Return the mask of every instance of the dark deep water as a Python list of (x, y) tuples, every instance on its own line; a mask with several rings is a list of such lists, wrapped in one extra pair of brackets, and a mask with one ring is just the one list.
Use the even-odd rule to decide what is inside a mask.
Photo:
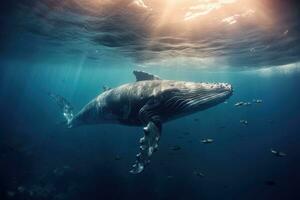
[[(277, 26), (270, 26), (272, 34), (259, 26), (245, 20), (246, 14), (235, 15), (234, 20), (241, 20), (242, 32), (234, 29), (222, 32), (223, 28), (217, 29), (208, 24), (200, 39), (195, 36), (198, 32), (181, 35), (180, 31), (172, 34), (163, 28), (153, 36), (149, 36), (153, 27), (145, 26), (145, 22), (158, 23), (153, 12), (146, 20), (143, 12), (131, 7), (132, 1), (116, 1), (127, 11), (123, 14), (115, 4), (102, 5), (103, 12), (89, 14), (77, 0), (68, 0), (63, 4), (59, 1), (44, 0), (37, 3), (27, 0), (3, 2), (1, 6), (0, 87), (1, 128), (0, 135), (0, 199), (67, 200), (90, 199), (190, 199), (279, 200), (283, 199), (294, 200), (300, 199), (299, 185), (300, 153), (300, 111), (299, 20), (298, 5), (292, 1), (280, 2), (263, 0), (264, 12), (271, 15)], [(131, 72), (135, 69), (144, 70), (166, 79), (200, 82), (228, 82), (234, 86), (234, 94), (228, 101), (207, 110), (164, 124), (159, 150), (151, 159), (151, 164), (139, 176), (128, 173), (138, 151), (138, 141), (142, 134), (142, 128), (117, 125), (84, 126), (69, 130), (61, 124), (62, 116), (59, 109), (46, 93), (51, 92), (62, 95), (72, 103), (77, 111), (101, 92), (103, 86), (115, 87), (136, 80)], [(137, 1), (136, 5), (143, 8), (150, 7), (152, 1)], [(239, 101), (251, 102), (251, 106), (233, 106)], [(286, 153), (282, 157), (272, 154), (271, 149)], [(200, 141), (205, 138), (213, 138), (213, 143), (205, 144)], [(263, 103), (255, 103), (252, 99), (261, 99)], [(243, 124), (239, 120), (247, 120), (249, 124)], [(224, 20), (234, 25), (239, 22)], [(159, 6), (155, 0), (153, 10)], [(84, 30), (79, 30), (84, 23)]]

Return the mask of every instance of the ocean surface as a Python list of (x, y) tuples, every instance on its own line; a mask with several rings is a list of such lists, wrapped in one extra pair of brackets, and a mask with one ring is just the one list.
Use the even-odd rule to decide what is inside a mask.
[[(1, 2), (0, 39), (0, 199), (23, 200), (91, 200), (109, 199), (176, 200), (300, 200), (300, 89), (300, 36), (299, 5), (298, 1), (262, 0), (189, 0), (185, 1), (173, 0), (98, 0), (40, 0), (13, 0)], [(225, 102), (211, 108), (164, 124), (158, 151), (151, 157), (151, 162), (142, 173), (136, 175), (128, 173), (139, 149), (138, 141), (143, 135), (142, 127), (136, 127), (112, 124), (102, 124), (69, 129), (64, 125), (62, 112), (48, 94), (53, 93), (66, 98), (77, 112), (92, 99), (103, 92), (103, 87), (114, 87), (135, 81), (133, 70), (140, 70), (157, 75), (163, 79), (199, 82), (228, 82), (234, 87), (233, 95)], [(205, 143), (202, 139), (212, 139), (212, 143)]]

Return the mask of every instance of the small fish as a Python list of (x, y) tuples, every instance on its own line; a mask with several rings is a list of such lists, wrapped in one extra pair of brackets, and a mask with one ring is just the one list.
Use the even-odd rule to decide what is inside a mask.
[(202, 172), (196, 171), (192, 172), (195, 173), (193, 174), (199, 177), (204, 177), (205, 176)]
[(271, 148), (271, 153), (278, 157), (285, 157), (286, 155), (286, 153), (272, 149)]
[(116, 155), (114, 159), (118, 161), (119, 160), (121, 160), (121, 156), (120, 155)]
[(257, 103), (261, 103), (264, 102), (260, 99), (253, 99), (253, 102), (259, 104)]
[(23, 193), (25, 190), (26, 189), (22, 186), (18, 186), (20, 187), (17, 187), (18, 192)]
[(237, 107), (244, 106), (248, 106), (252, 105), (251, 102), (247, 102), (239, 101), (241, 102), (237, 102), (237, 103), (233, 105)]
[(242, 102), (238, 102), (235, 104), (233, 105), (237, 107), (245, 105), (244, 104), (244, 102), (240, 101)]
[(208, 144), (213, 142), (215, 140), (211, 139), (207, 138), (208, 139), (202, 139), (201, 142), (205, 144)]
[(246, 125), (248, 125), (248, 121), (246, 120), (240, 120), (240, 123)]
[(252, 105), (251, 102), (245, 102), (244, 105), (247, 106), (248, 106)]
[(182, 148), (180, 146), (176, 145), (172, 147), (171, 150), (176, 151), (180, 150)]

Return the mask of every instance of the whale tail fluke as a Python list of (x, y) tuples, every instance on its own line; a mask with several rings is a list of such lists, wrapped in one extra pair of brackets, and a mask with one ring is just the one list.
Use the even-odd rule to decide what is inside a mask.
[(59, 107), (60, 108), (62, 113), (65, 120), (65, 121), (62, 123), (67, 124), (68, 127), (70, 127), (71, 122), (74, 116), (73, 111), (73, 106), (63, 97), (59, 95), (48, 92), (48, 94), (55, 102)]

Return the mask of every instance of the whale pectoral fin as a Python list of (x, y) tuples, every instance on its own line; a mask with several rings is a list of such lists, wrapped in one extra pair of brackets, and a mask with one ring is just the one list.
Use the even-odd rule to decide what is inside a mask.
[(161, 132), (161, 125), (160, 121), (154, 120), (153, 121), (149, 121), (147, 125), (143, 128), (144, 132), (144, 137), (140, 138), (140, 152), (136, 155), (137, 161), (136, 159), (135, 163), (130, 171), (130, 173), (135, 174), (141, 173), (144, 169), (146, 165), (150, 163), (150, 158), (154, 152), (158, 149), (158, 143), (160, 138)]
[(153, 80), (161, 80), (161, 78), (156, 75), (155, 75), (142, 71), (134, 70), (136, 71), (133, 71), (134, 74), (136, 78), (136, 81)]
[(131, 171), (130, 172), (134, 174), (138, 174), (138, 173), (142, 172), (145, 166), (150, 163), (150, 157), (152, 156), (153, 152), (157, 150), (158, 148), (158, 144), (161, 134), (162, 126), (161, 119), (157, 111), (158, 110), (161, 103), (161, 101), (159, 98), (155, 98), (153, 97), (140, 109), (139, 113), (139, 117), (142, 122), (147, 125), (143, 128), (144, 132), (144, 136), (140, 139), (140, 153), (137, 154), (137, 159)]

